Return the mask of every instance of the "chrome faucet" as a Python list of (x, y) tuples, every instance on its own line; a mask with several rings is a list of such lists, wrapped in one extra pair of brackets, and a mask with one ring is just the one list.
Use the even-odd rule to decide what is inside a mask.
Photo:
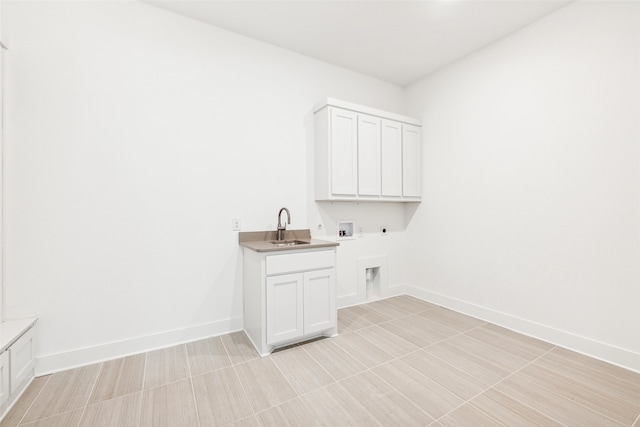
[(280, 209), (278, 216), (277, 235), (277, 241), (284, 240), (284, 233), (286, 230), (286, 223), (282, 225), (281, 222), (281, 215), (283, 211), (286, 211), (287, 215), (287, 223), (290, 224), (291, 219), (289, 210), (285, 207), (284, 207)]

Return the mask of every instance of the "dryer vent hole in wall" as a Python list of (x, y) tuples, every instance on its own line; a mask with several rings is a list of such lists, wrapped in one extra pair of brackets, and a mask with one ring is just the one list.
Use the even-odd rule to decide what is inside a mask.
[(366, 268), (366, 300), (374, 299), (378, 299), (380, 296), (380, 267), (373, 267), (371, 268)]

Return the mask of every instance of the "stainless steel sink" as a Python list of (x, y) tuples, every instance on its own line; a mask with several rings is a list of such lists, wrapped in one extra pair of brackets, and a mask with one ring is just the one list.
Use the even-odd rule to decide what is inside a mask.
[(309, 244), (309, 242), (300, 240), (282, 240), (280, 241), (276, 240), (274, 241), (270, 241), (270, 243), (274, 245), (279, 247), (294, 246), (306, 244)]

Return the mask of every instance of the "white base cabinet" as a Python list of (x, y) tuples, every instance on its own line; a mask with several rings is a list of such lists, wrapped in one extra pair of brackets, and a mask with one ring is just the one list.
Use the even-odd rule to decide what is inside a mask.
[(35, 318), (0, 322), (0, 420), (34, 377), (35, 358), (34, 349), (34, 343), (35, 335), (34, 330)]
[(332, 336), (337, 335), (337, 318), (335, 272), (335, 249), (293, 250), (282, 253), (256, 252), (244, 247), (244, 330), (261, 356), (269, 355), (276, 347), (287, 345), (321, 335)]

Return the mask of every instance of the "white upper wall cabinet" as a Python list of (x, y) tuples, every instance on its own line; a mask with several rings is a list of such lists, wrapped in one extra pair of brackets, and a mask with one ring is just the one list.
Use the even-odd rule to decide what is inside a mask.
[(371, 108), (333, 99), (329, 99), (314, 109), (315, 115), (315, 181), (316, 200), (375, 201), (395, 201), (400, 202), (421, 201), (421, 128), (418, 120)]

